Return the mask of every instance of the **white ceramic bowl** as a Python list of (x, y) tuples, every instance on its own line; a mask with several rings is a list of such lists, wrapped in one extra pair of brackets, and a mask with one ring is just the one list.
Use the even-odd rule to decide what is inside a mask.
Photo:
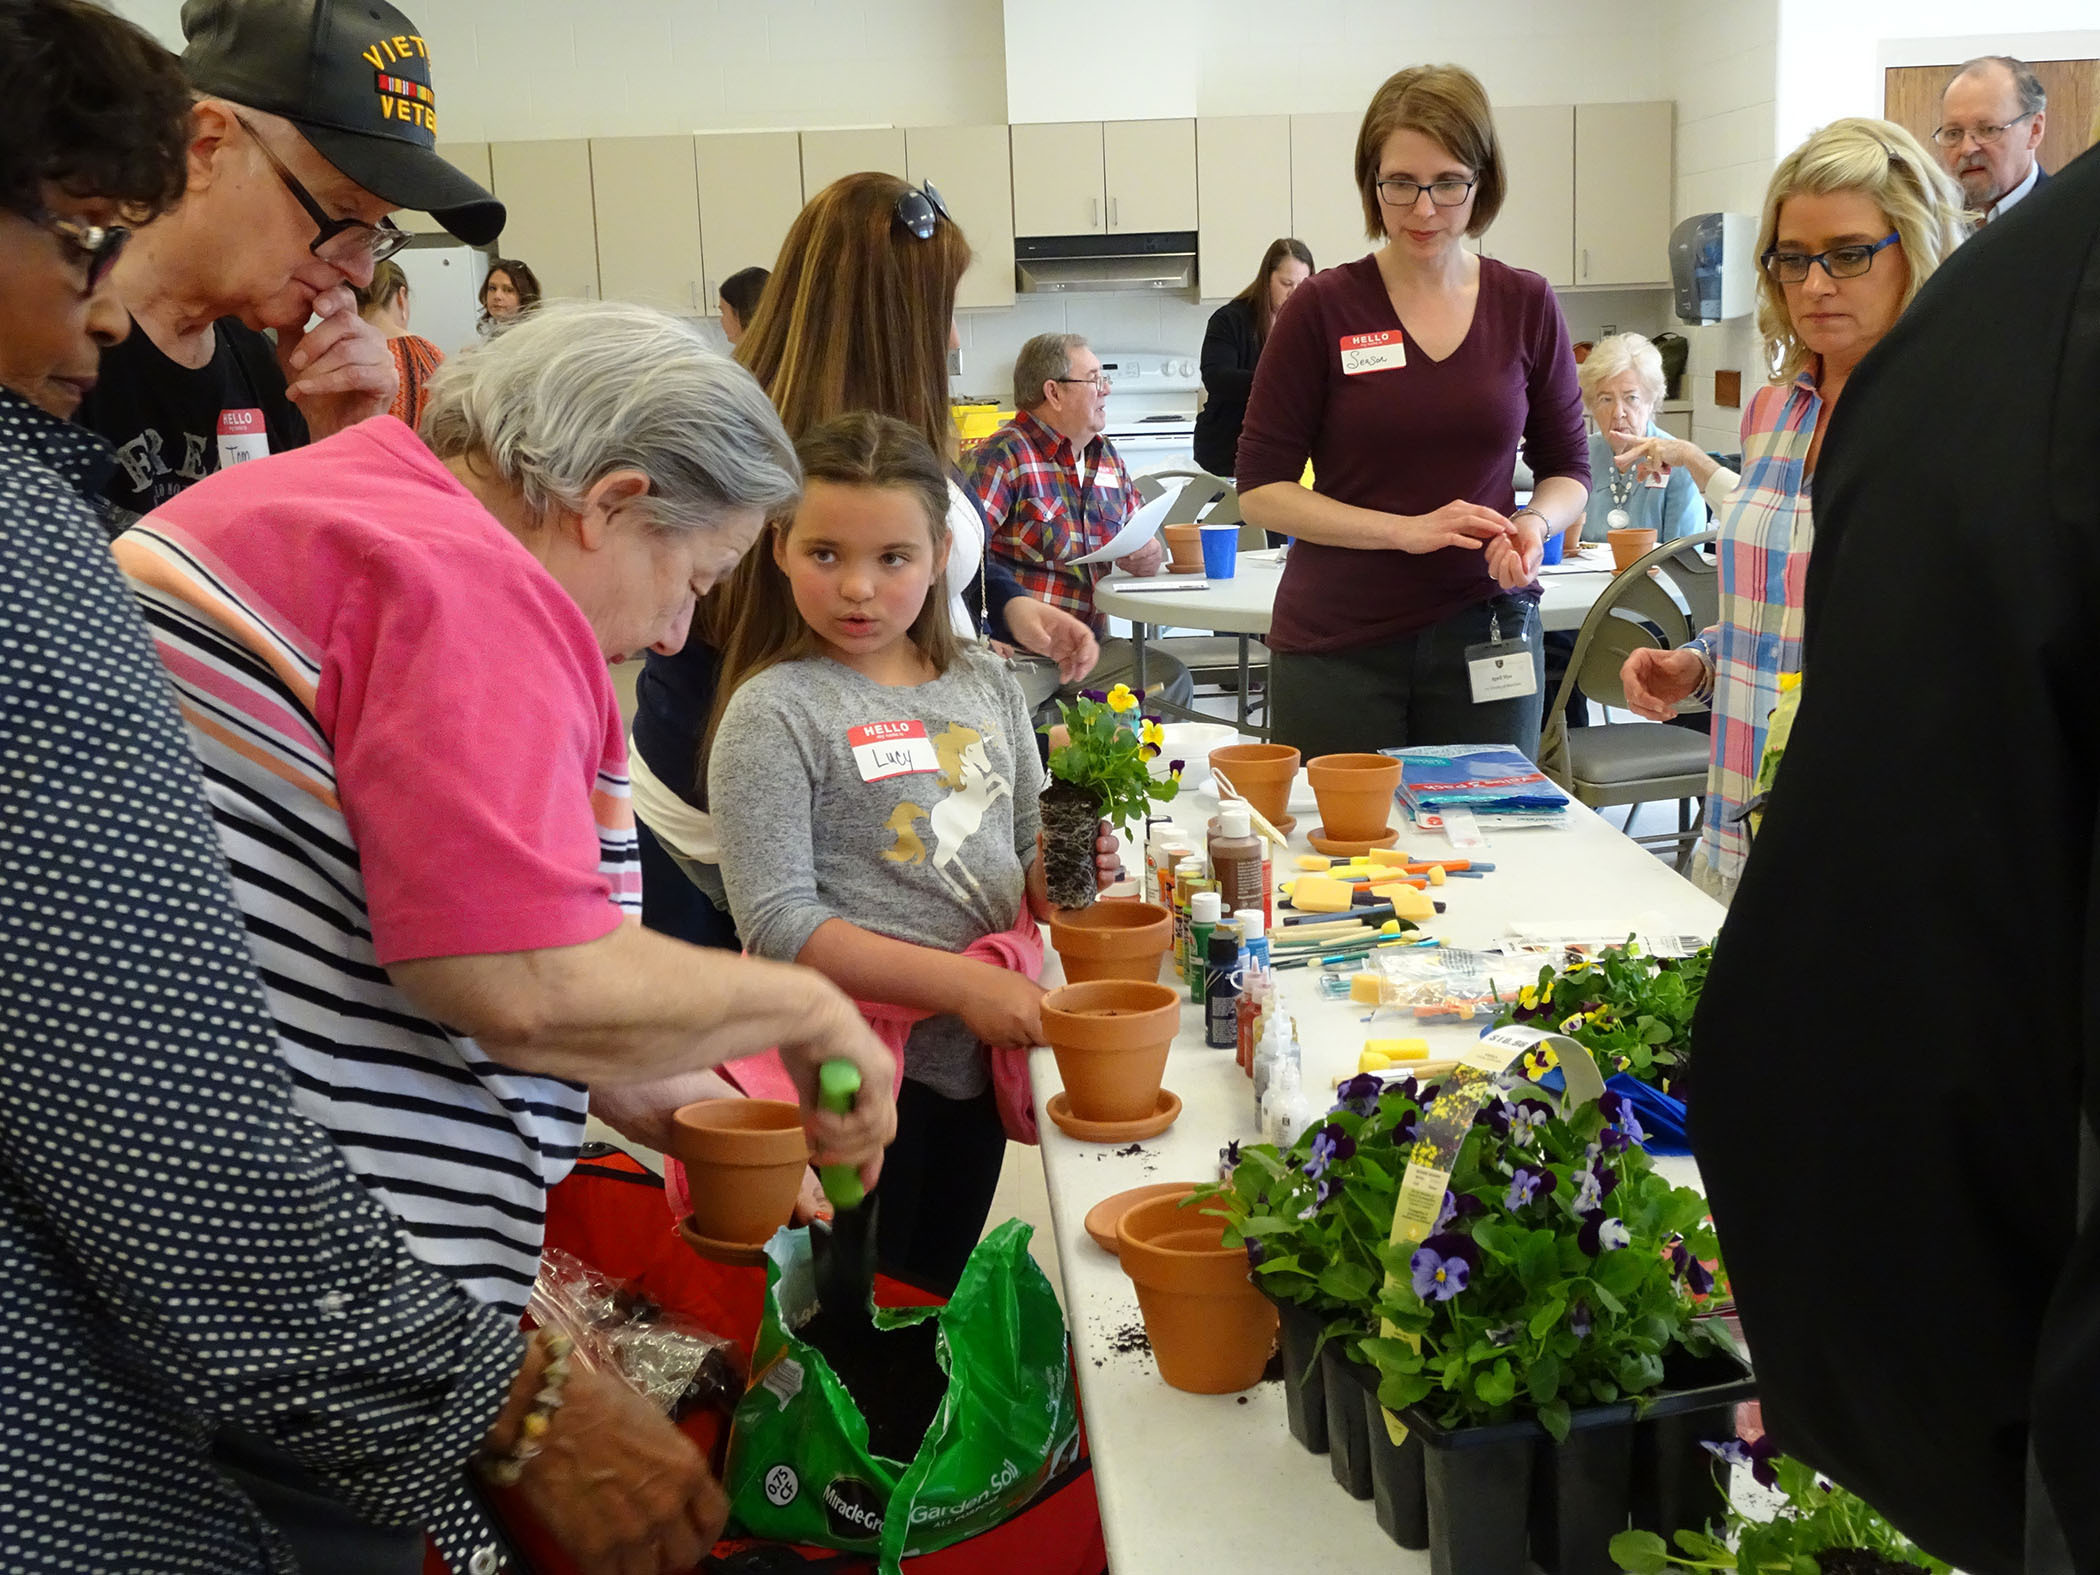
[(1183, 785), (1191, 790), (1208, 784), (1211, 776), (1208, 757), (1212, 750), (1242, 741), (1242, 736), (1229, 724), (1175, 722), (1162, 725), (1163, 742), (1160, 753), (1150, 764), (1151, 775), (1164, 779), (1169, 761), (1179, 759), (1185, 762)]

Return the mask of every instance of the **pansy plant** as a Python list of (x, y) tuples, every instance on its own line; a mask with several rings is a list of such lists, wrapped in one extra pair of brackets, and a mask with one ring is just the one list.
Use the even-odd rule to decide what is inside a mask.
[(1537, 982), (1522, 986), (1497, 1021), (1526, 1023), (1560, 1032), (1589, 1048), (1605, 1076), (1623, 1072), (1665, 1092), (1683, 1097), (1691, 1063), (1691, 1026), (1711, 958), (1710, 946), (1684, 958), (1652, 958), (1631, 943), (1571, 961), (1565, 968), (1542, 967)]

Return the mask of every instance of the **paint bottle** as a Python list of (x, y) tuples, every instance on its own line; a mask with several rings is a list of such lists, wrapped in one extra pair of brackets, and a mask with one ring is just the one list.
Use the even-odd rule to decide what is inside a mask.
[(1174, 966), (1182, 979), (1186, 981), (1188, 966), (1188, 948), (1190, 917), (1190, 901), (1204, 876), (1201, 859), (1192, 852), (1177, 862), (1174, 870), (1173, 907), (1175, 918)]
[(1243, 978), (1240, 966), (1241, 940), (1233, 926), (1221, 923), (1214, 928), (1209, 938), (1204, 994), (1207, 1046), (1228, 1050), (1236, 1049), (1239, 1037), (1239, 1004), (1242, 996)]
[(1160, 845), (1156, 869), (1157, 895), (1153, 900), (1172, 911), (1175, 905), (1175, 891), (1176, 871), (1180, 862), (1191, 855), (1193, 851), (1190, 845), (1180, 833), (1175, 833)]
[(1227, 806), (1213, 823), (1217, 829), (1208, 841), (1213, 876), (1218, 880), (1227, 910), (1261, 909), (1268, 918), (1265, 900), (1271, 889), (1265, 842), (1252, 834), (1250, 814), (1244, 807)]
[(1239, 964), (1241, 971), (1241, 991), (1237, 1015), (1236, 1046), (1238, 1065), (1251, 1076), (1254, 1052), (1260, 1038), (1263, 1019), (1269, 1008), (1270, 974), (1270, 944), (1263, 915), (1258, 908), (1244, 908), (1233, 913), (1232, 918), (1239, 927), (1241, 939)]
[(1216, 889), (1196, 891), (1190, 900), (1190, 940), (1185, 978), (1189, 986), (1192, 1000), (1200, 1003), (1205, 1000), (1205, 984), (1212, 933), (1223, 918), (1222, 897)]
[(1149, 826), (1145, 850), (1144, 901), (1157, 903), (1162, 900), (1161, 894), (1170, 882), (1170, 876), (1163, 878), (1163, 858), (1165, 851), (1170, 844), (1186, 845), (1171, 820), (1156, 820)]

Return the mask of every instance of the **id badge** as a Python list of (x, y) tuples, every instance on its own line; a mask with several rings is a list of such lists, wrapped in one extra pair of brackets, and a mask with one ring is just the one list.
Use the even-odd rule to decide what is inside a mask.
[(862, 780), (870, 784), (896, 776), (936, 772), (942, 768), (923, 721), (877, 722), (848, 729), (847, 740)]
[(1339, 344), (1340, 364), (1344, 375), (1353, 376), (1405, 368), (1406, 360), (1403, 334), (1396, 329), (1340, 336)]
[(1538, 686), (1532, 650), (1522, 629), (1514, 640), (1506, 640), (1501, 637), (1498, 619), (1491, 615), (1489, 642), (1468, 647), (1464, 652), (1474, 703), (1479, 704), (1522, 698), (1536, 693)]
[(218, 468), (223, 471), (236, 465), (269, 456), (269, 441), (264, 412), (255, 408), (241, 409), (222, 409), (218, 418), (216, 435)]

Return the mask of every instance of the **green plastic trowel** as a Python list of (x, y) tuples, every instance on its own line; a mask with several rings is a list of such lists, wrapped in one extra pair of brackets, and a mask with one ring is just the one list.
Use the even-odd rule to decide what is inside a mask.
[[(834, 1320), (870, 1321), (875, 1260), (877, 1199), (868, 1199), (856, 1168), (845, 1165), (825, 1165), (818, 1170), (821, 1187), (836, 1212), (826, 1231), (813, 1232), (814, 1270), (820, 1307)], [(846, 1115), (854, 1108), (861, 1085), (859, 1069), (849, 1061), (838, 1060), (822, 1064), (819, 1074), (819, 1106), (825, 1110)]]

